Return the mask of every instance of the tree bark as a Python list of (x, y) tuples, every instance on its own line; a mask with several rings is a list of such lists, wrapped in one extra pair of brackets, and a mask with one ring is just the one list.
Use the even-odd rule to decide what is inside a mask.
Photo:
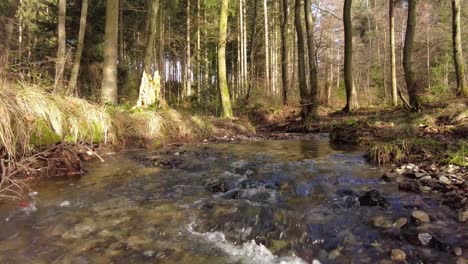
[(410, 102), (409, 102), (412, 112), (420, 112), (419, 91), (418, 86), (416, 82), (415, 75), (413, 68), (413, 54), (414, 40), (416, 25), (416, 12), (417, 0), (408, 0), (408, 15), (406, 32), (405, 37), (405, 41), (403, 59), (403, 64), (405, 75), (405, 79), (408, 91)]
[(390, 51), (391, 61), (390, 65), (391, 67), (391, 80), (392, 98), (392, 102), (393, 106), (397, 106), (398, 104), (397, 84), (396, 67), (396, 62), (395, 41), (395, 28), (394, 23), (395, 25), (394, 10), (394, 0), (389, 0), (389, 20), (390, 42)]
[(281, 29), (281, 37), (282, 41), (281, 52), (281, 59), (282, 65), (281, 64), (282, 75), (282, 95), (283, 105), (287, 106), (288, 102), (288, 85), (289, 77), (288, 52), (287, 48), (289, 36), (288, 35), (288, 29), (289, 7), (289, 0), (282, 0), (282, 6)]
[(59, 12), (58, 23), (57, 54), (55, 72), (55, 87), (63, 87), (63, 77), (65, 68), (66, 44), (66, 34), (65, 30), (66, 14), (66, 0), (59, 0)]
[(318, 73), (316, 59), (316, 54), (314, 32), (314, 23), (312, 15), (312, 8), (310, 0), (305, 0), (304, 8), (306, 21), (306, 28), (308, 48), (308, 54), (310, 86), (310, 118), (318, 118), (319, 95), (318, 78)]
[(463, 60), (462, 52), (461, 33), (461, 28), (460, 15), (461, 11), (460, 6), (460, 0), (452, 0), (452, 31), (453, 51), (454, 67), (455, 67), (457, 82), (457, 91), (458, 95), (461, 95), (467, 97), (468, 95), (468, 87), (466, 83), (465, 72), (465, 68)]
[(270, 53), (269, 35), (268, 18), (268, 13), (267, 0), (264, 0), (263, 4), (264, 10), (264, 17), (265, 47), (265, 73), (266, 79), (265, 86), (267, 93), (271, 92), (270, 87), (270, 57), (269, 59)]
[(220, 97), (222, 108), (222, 116), (226, 118), (232, 118), (233, 116), (230, 99), (228, 86), (227, 81), (226, 58), (227, 27), (228, 16), (228, 12), (229, 0), (222, 0), (221, 3), (220, 15), (219, 26), (218, 51), (218, 85)]
[(248, 86), (248, 90), (246, 96), (246, 102), (248, 102), (250, 98), (252, 88), (253, 84), (253, 80), (254, 72), (253, 73), (255, 55), (256, 47), (255, 42), (257, 35), (257, 27), (258, 7), (258, 0), (254, 0), (254, 13), (252, 27), (251, 31), (250, 46), (250, 50), (249, 54), (251, 71), (250, 72), (250, 78)]
[(101, 100), (105, 103), (117, 104), (118, 100), (117, 93), (117, 69), (118, 47), (118, 31), (119, 9), (119, 0), (106, 0), (106, 13), (105, 34), (104, 57), (103, 74), (102, 87), (102, 91)]
[(148, 18), (149, 23), (148, 24), (148, 29), (146, 37), (146, 42), (145, 46), (143, 66), (144, 72), (151, 75), (152, 73), (151, 68), (153, 64), (155, 57), (153, 53), (154, 49), (158, 23), (159, 4), (159, 0), (151, 0), (151, 7), (150, 12)]
[(185, 70), (186, 92), (186, 96), (191, 96), (192, 94), (191, 71), (191, 36), (190, 34), (191, 30), (190, 7), (191, 9), (190, 3), (191, 5), (190, 0), (187, 0), (186, 12), (187, 17), (186, 32), (186, 65)]
[(300, 95), (301, 115), (304, 120), (308, 117), (309, 113), (309, 106), (310, 104), (308, 96), (306, 77), (305, 60), (305, 48), (304, 35), (301, 20), (301, 0), (296, 0), (295, 5), (295, 25), (297, 36), (298, 61), (298, 69), (299, 89)]
[(353, 46), (353, 35), (351, 11), (352, 5), (352, 0), (345, 0), (344, 3), (343, 15), (344, 29), (344, 43), (345, 41), (344, 49), (344, 77), (345, 83), (347, 104), (343, 110), (346, 114), (352, 112), (358, 108), (357, 94), (353, 79), (353, 64), (352, 66), (353, 49), (352, 44)]
[[(7, 56), (9, 55), (10, 47), (13, 34), (15, 18), (16, 13), (18, 8), (19, 0), (9, 0), (7, 6), (8, 8), (5, 13), (6, 14), (5, 21), (5, 38), (3, 44), (4, 51), (6, 55)], [(8, 56), (5, 61), (8, 63)]]
[(88, 0), (82, 0), (82, 4), (80, 21), (80, 25), (78, 38), (77, 49), (75, 54), (73, 67), (69, 83), (68, 92), (72, 94), (77, 94), (77, 81), (79, 73), (82, 54), (83, 50), (85, 33), (86, 31), (86, 25), (88, 5)]

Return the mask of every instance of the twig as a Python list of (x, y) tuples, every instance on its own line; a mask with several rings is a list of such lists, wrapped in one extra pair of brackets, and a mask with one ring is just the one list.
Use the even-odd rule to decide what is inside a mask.
[(87, 146), (83, 145), (86, 149), (92, 153), (97, 157), (99, 158), (101, 162), (105, 162), (105, 160), (99, 155), (94, 151)]

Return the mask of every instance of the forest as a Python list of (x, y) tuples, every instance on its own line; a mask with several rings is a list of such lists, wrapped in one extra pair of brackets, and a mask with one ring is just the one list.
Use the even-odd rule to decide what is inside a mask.
[[(332, 263), (462, 263), (468, 263), (468, 232), (464, 224), (468, 219), (468, 71), (464, 64), (468, 59), (468, 0), (0, 0), (0, 212), (0, 216), (33, 228), (0, 231), (0, 263), (110, 263), (114, 261), (141, 263)], [(53, 250), (41, 249), (32, 253), (31, 235), (44, 243), (56, 243)], [(181, 241), (177, 232), (182, 226), (186, 235), (198, 241)], [(63, 210), (77, 209), (70, 220)], [(140, 225), (131, 215), (144, 219), (148, 225)], [(15, 244), (8, 244), (13, 237), (22, 238)], [(165, 238), (160, 230), (167, 230), (171, 239)], [(22, 252), (14, 257), (9, 253), (12, 249)], [(158, 245), (165, 239), (168, 245)]]

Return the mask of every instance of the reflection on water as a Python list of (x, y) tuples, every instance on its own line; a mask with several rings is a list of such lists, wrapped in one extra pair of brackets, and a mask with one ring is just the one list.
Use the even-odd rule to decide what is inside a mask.
[[(396, 247), (405, 251), (410, 262), (454, 259), (450, 250), (443, 247), (433, 248), (412, 244), (407, 241), (408, 232), (429, 232), (449, 247), (458, 246), (467, 249), (467, 229), (453, 220), (453, 212), (435, 202), (432, 198), (398, 192), (396, 186), (379, 182), (380, 170), (366, 163), (362, 153), (349, 149), (332, 148), (325, 140), (308, 141), (268, 141), (252, 143), (187, 146), (175, 153), (158, 153), (158, 159), (168, 159), (175, 165), (170, 169), (156, 168), (141, 160), (155, 153), (130, 153), (108, 157), (105, 163), (90, 163), (89, 174), (78, 180), (51, 181), (37, 186), (38, 196), (30, 200), (35, 203), (37, 211), (6, 205), (0, 208), (0, 263), (312, 263), (375, 263), (383, 259), (389, 259), (389, 251)], [(401, 228), (377, 228), (371, 221), (377, 216), (392, 222), (401, 217), (408, 218), (413, 208), (424, 209), (435, 220), (424, 226)], [(352, 193), (364, 192), (370, 189), (379, 190), (388, 200), (390, 208), (360, 206)]]

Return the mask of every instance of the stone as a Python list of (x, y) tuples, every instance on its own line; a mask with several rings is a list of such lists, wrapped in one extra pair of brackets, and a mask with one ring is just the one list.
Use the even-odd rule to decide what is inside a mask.
[(374, 190), (369, 190), (371, 191), (368, 191), (363, 195), (359, 197), (359, 200), (361, 207), (362, 205), (367, 206), (380, 206), (385, 207), (389, 206), (388, 202), (386, 200), (378, 191)]
[(389, 228), (393, 226), (393, 222), (391, 220), (384, 218), (386, 217), (380, 216), (378, 216), (372, 219), (372, 224), (374, 227), (381, 228)]
[(394, 170), (396, 171), (395, 172), (400, 175), (402, 175), (406, 172), (406, 168), (398, 168)]
[(419, 225), (425, 223), (429, 223), (430, 221), (429, 215), (426, 213), (422, 211), (418, 210), (414, 211), (413, 211), (411, 215), (412, 218), (415, 223)]
[(421, 233), (419, 234), (418, 235), (418, 239), (421, 244), (425, 246), (429, 245), (432, 239), (432, 235), (428, 233)]
[(146, 250), (148, 251), (144, 251), (143, 254), (145, 257), (149, 257), (150, 258), (154, 256), (155, 255), (155, 251), (151, 250)]
[(458, 259), (457, 257), (456, 264), (466, 264), (468, 263), (467, 259), (466, 259), (463, 257), (459, 257)]
[(401, 217), (399, 218), (395, 221), (394, 226), (398, 228), (401, 228), (406, 225), (408, 221), (407, 220), (405, 217)]
[(388, 171), (384, 172), (384, 173), (382, 177), (382, 181), (383, 180), (387, 182), (391, 182), (396, 180), (395, 179), (397, 176), (397, 174), (389, 171)]
[(402, 262), (406, 260), (406, 254), (403, 250), (399, 249), (392, 249), (390, 255), (392, 261), (398, 262)]
[(405, 181), (404, 182), (400, 182), (398, 185), (399, 190), (414, 192), (419, 192), (419, 184), (415, 182), (411, 182)]
[(467, 221), (468, 219), (468, 210), (464, 210), (466, 211), (462, 211), (458, 213), (458, 221), (461, 223), (463, 223)]
[(60, 205), (60, 207), (70, 207), (71, 203), (68, 201), (63, 201)]
[(420, 186), (419, 189), (421, 192), (426, 193), (430, 192), (432, 189), (431, 187), (427, 186)]
[(450, 185), (451, 184), (451, 180), (445, 176), (441, 176), (440, 178), (439, 176), (439, 182), (446, 185)]
[(455, 247), (453, 250), (454, 255), (457, 256), (461, 256), (463, 252), (462, 253), (462, 248), (458, 247)]
[(423, 178), (421, 177), (428, 175), (426, 173), (418, 172), (416, 172), (415, 175), (415, 177), (419, 179), (419, 178)]
[(424, 176), (420, 178), (419, 177), (419, 181), (424, 182), (428, 182), (432, 181), (432, 177), (428, 175)]

